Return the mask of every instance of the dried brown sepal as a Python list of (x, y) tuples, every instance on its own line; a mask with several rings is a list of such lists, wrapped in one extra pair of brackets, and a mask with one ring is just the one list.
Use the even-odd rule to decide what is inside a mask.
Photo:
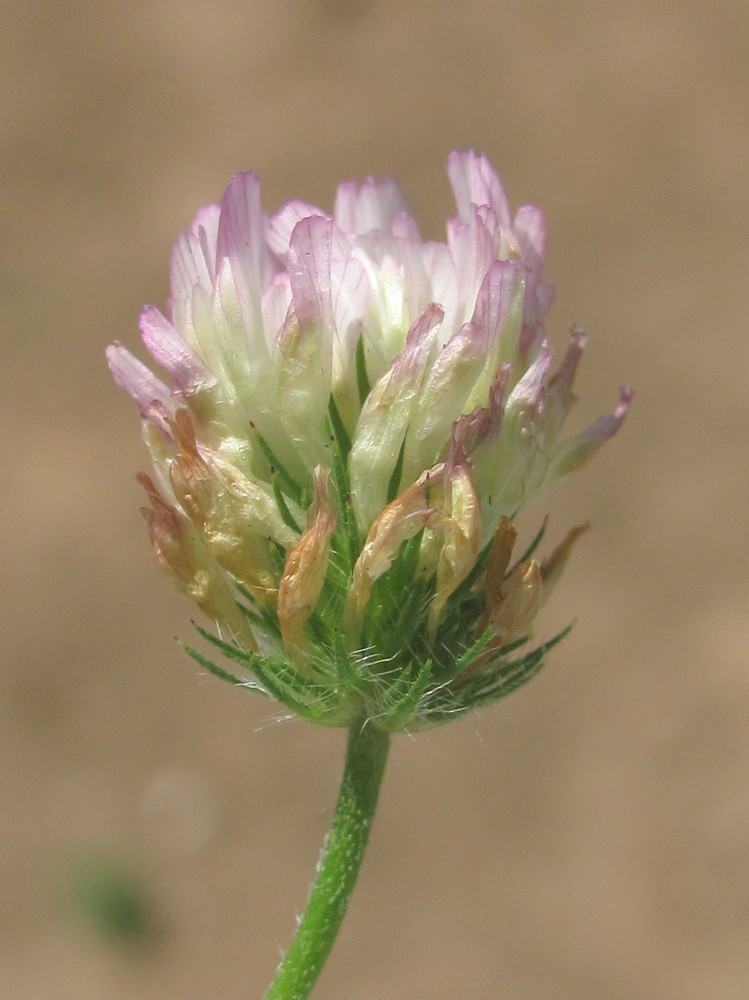
[(336, 525), (336, 515), (330, 503), (328, 492), (329, 471), (319, 466), (314, 470), (313, 483), (313, 499), (307, 513), (307, 528), (296, 545), (288, 551), (282, 576), (279, 584), (277, 611), (282, 637), (287, 650), (296, 661), (302, 660), (304, 656), (304, 627), (319, 599), (327, 572), (331, 541)]

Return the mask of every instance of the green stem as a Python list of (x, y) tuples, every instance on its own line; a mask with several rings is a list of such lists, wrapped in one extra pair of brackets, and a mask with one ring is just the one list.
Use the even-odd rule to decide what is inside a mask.
[(356, 881), (368, 839), (389, 748), (390, 736), (370, 722), (354, 724), (350, 729), (342, 783), (331, 827), (324, 844), (315, 880), (312, 885), (306, 908), (293, 939), (263, 1000), (307, 1000), (335, 940)]

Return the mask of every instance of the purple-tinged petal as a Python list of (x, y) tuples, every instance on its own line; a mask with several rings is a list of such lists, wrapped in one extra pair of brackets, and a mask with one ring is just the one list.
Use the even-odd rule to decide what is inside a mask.
[[(431, 301), (437, 301), (432, 290), (430, 278), (425, 267), (423, 245), (417, 228), (412, 218), (406, 212), (401, 212), (392, 221), (391, 228), (394, 244), (394, 253), (400, 265), (408, 316), (408, 323), (412, 323)], [(439, 300), (444, 307), (444, 300)]]
[(439, 354), (427, 376), (411, 422), (404, 460), (404, 475), (408, 478), (418, 474), (418, 470), (433, 462), (446, 448), (453, 424), (462, 414), (487, 405), (504, 356), (513, 357), (512, 345), (506, 349), (505, 340), (516, 337), (517, 323), (508, 324), (518, 290), (522, 293), (520, 268), (511, 261), (495, 261), (488, 270), (480, 287), (472, 320), (459, 329)]
[(508, 205), (504, 190), (498, 177), (486, 157), (477, 155), (472, 151), (454, 151), (447, 157), (447, 170), (454, 194), (460, 218), (467, 223), (470, 213), (470, 206), (489, 206), (495, 213), (500, 225), (505, 229), (510, 229), (510, 218)]
[(577, 368), (587, 343), (587, 337), (584, 331), (573, 327), (570, 344), (559, 367), (549, 381), (546, 405), (548, 423), (553, 428), (560, 428), (575, 399), (572, 388)]
[(332, 270), (332, 296), (333, 314), (335, 327), (342, 341), (346, 340), (348, 331), (353, 327), (359, 330), (369, 304), (371, 290), (366, 271), (361, 262), (354, 257), (349, 257), (340, 263), (334, 263)]
[(119, 342), (115, 342), (107, 347), (106, 356), (108, 364), (116, 383), (133, 397), (142, 417), (147, 419), (148, 413), (154, 402), (161, 404), (169, 410), (173, 411), (173, 403), (169, 388)]
[(554, 478), (565, 475), (585, 462), (598, 450), (603, 443), (616, 434), (623, 422), (630, 407), (633, 395), (632, 388), (622, 387), (620, 391), (619, 402), (613, 412), (601, 416), (582, 432), (560, 446), (558, 456), (550, 473)]
[(215, 378), (176, 330), (155, 306), (147, 306), (143, 311), (140, 318), (140, 328), (143, 340), (154, 360), (169, 372), (172, 378), (175, 391), (186, 394), (191, 394), (213, 386), (216, 382)]
[(448, 454), (447, 464), (452, 467), (465, 457), (470, 457), (477, 447), (491, 437), (495, 437), (500, 429), (504, 410), (506, 389), (511, 370), (510, 364), (503, 364), (497, 371), (490, 390), (488, 404), (461, 415), (452, 427), (450, 448)]

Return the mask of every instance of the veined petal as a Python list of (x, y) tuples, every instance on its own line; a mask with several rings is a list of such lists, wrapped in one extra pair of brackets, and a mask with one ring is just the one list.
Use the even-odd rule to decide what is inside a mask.
[(172, 301), (172, 323), (182, 334), (185, 330), (186, 310), (192, 296), (193, 287), (200, 286), (208, 295), (212, 291), (216, 274), (216, 248), (220, 209), (215, 205), (209, 205), (199, 212), (190, 231), (182, 234), (177, 240), (172, 253), (170, 268), (170, 278)]
[(269, 277), (270, 265), (265, 237), (265, 219), (262, 209), (260, 193), (260, 179), (253, 171), (234, 174), (221, 202), (217, 238), (217, 259), (230, 259), (237, 284), (256, 300), (265, 288)]
[(550, 457), (545, 448), (541, 418), (546, 389), (545, 378), (551, 363), (551, 351), (547, 349), (534, 362), (509, 394), (502, 408), (501, 426), (498, 433), (488, 433), (479, 440), (472, 455), (475, 479), (482, 509), (482, 534), (481, 547), (490, 538), (501, 515), (511, 516), (537, 496), (546, 476)]
[(336, 516), (329, 499), (328, 492), (329, 471), (319, 466), (315, 470), (313, 478), (313, 500), (307, 514), (307, 529), (296, 544), (288, 551), (278, 593), (278, 617), (284, 644), (293, 657), (298, 660), (303, 654), (303, 632), (305, 624), (318, 602), (326, 576), (331, 542), (336, 524)]
[(271, 260), (265, 239), (265, 221), (260, 198), (260, 180), (254, 172), (245, 172), (234, 176), (222, 199), (217, 238), (217, 271), (222, 260), (229, 260), (232, 279), (250, 350), (253, 355), (262, 358), (268, 355), (262, 322), (261, 297), (272, 276)]
[(312, 217), (327, 217), (326, 213), (312, 204), (299, 200), (293, 200), (285, 205), (279, 212), (266, 222), (266, 238), (270, 249), (284, 265), (288, 265), (290, 244), (293, 231), (297, 224), (303, 220)]

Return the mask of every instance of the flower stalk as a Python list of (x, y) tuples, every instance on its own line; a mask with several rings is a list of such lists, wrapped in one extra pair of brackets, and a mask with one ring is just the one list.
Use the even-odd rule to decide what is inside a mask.
[(291, 944), (284, 956), (273, 980), (264, 996), (264, 1000), (304, 1000), (309, 996), (335, 940), (356, 882), (368, 840), (390, 744), (390, 735), (370, 723), (359, 721), (350, 727), (343, 777), (332, 823), (322, 850), (315, 879), (311, 887), (306, 907)]

